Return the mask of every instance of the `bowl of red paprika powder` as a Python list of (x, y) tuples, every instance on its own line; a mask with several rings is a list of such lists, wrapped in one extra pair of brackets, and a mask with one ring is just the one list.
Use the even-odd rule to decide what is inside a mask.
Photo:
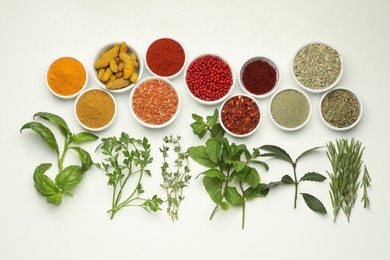
[(248, 95), (244, 94), (235, 95), (226, 100), (221, 106), (219, 113), (219, 117), (221, 125), (226, 132), (235, 137), (246, 137), (254, 133), (258, 128), (261, 122), (262, 117), (261, 113), (260, 108), (256, 100), (252, 97)]
[(275, 62), (269, 58), (261, 56), (257, 56), (249, 59), (242, 65), (238, 76), (238, 80), (239, 84), (245, 93), (252, 96), (256, 98), (265, 98), (273, 94), (279, 85), (281, 78), (281, 74), (279, 69)]
[(183, 71), (185, 66), (186, 60), (186, 53), (183, 47), (177, 40), (169, 38), (160, 38), (151, 43), (148, 48), (146, 52), (145, 59), (145, 65), (148, 70), (152, 75), (169, 79), (173, 79), (178, 77)]
[(184, 80), (186, 88), (191, 96), (199, 103), (207, 105), (214, 105), (222, 102), (229, 96), (233, 89), (235, 82), (233, 71), (226, 61), (219, 56), (212, 54), (206, 54), (197, 57), (189, 64), (185, 71), (185, 75)]

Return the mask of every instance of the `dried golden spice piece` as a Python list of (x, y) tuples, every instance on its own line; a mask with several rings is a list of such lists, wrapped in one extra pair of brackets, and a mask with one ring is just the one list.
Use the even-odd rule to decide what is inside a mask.
[(134, 70), (134, 65), (133, 61), (130, 57), (130, 56), (125, 53), (121, 53), (120, 52), (119, 57), (124, 63), (124, 73), (123, 78), (125, 79), (129, 79), (132, 75), (133, 74), (135, 69)]
[(112, 72), (110, 68), (108, 67), (104, 73), (101, 80), (104, 82), (107, 82), (105, 81), (109, 80), (113, 73)]
[(104, 76), (105, 68), (100, 68), (98, 71), (98, 79), (101, 80), (102, 80), (103, 74)]
[(120, 51), (118, 52), (123, 53), (127, 53), (128, 49), (128, 48), (127, 44), (123, 41), (120, 46)]
[(118, 66), (115, 60), (111, 60), (110, 65), (109, 65), (112, 72), (117, 73), (118, 71)]
[(135, 71), (130, 78), (130, 80), (133, 84), (134, 83), (138, 80), (138, 75)]
[(96, 61), (95, 65), (94, 65), (96, 69), (106, 67), (110, 64), (111, 60), (113, 60), (117, 57), (118, 57), (119, 50), (119, 46), (117, 43), (113, 48), (102, 54), (101, 54), (100, 58)]
[(127, 86), (131, 84), (131, 81), (129, 79), (125, 79), (122, 77), (123, 78), (114, 79), (116, 80), (111, 80), (111, 81), (107, 83), (106, 88), (110, 90), (113, 90), (120, 89)]

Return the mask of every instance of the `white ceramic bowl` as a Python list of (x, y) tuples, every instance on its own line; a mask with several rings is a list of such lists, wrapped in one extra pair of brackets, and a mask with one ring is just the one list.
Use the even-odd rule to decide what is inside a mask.
[[(310, 119), (311, 117), (312, 111), (312, 107), (311, 102), (307, 94), (301, 90), (293, 88), (287, 88), (289, 89), (284, 89), (280, 90), (273, 95), (269, 103), (269, 114), (272, 121), (277, 127), (283, 130), (288, 131), (295, 131), (300, 129), (306, 125)], [(278, 122), (276, 122), (272, 115), (271, 111), (271, 107), (274, 100), (277, 95), (284, 91), (295, 91), (301, 93), (306, 99), (308, 103), (309, 107), (309, 113), (305, 121), (300, 125), (296, 127), (291, 128), (280, 125)]]
[[(172, 82), (165, 78), (159, 77), (149, 77), (144, 79), (143, 79), (137, 83), (135, 87), (132, 90), (130, 94), (129, 100), (130, 110), (131, 113), (138, 122), (144, 126), (150, 128), (162, 128), (167, 126), (171, 124), (177, 117), (179, 113), (181, 105), (181, 99), (176, 87)], [(155, 79), (164, 81), (168, 83), (176, 93), (178, 98), (178, 103), (176, 111), (172, 117), (169, 120), (162, 124), (150, 124), (144, 121), (138, 117), (133, 108), (133, 97), (135, 92), (139, 87), (141, 84), (147, 81), (152, 80), (157, 80)]]
[[(363, 105), (361, 100), (359, 96), (350, 90), (342, 87), (338, 87), (336, 88), (331, 90), (324, 94), (321, 98), (319, 104), (319, 112), (321, 116), (322, 121), (329, 129), (337, 131), (345, 131), (350, 129), (354, 127), (358, 124), (362, 117), (363, 111)], [(358, 117), (354, 123), (353, 123), (349, 126), (341, 128), (336, 127), (326, 121), (322, 113), (322, 104), (325, 97), (334, 91), (336, 91), (337, 90), (344, 90), (350, 92), (352, 95), (356, 97), (359, 107), (359, 113)]]
[[(160, 77), (165, 78), (169, 80), (172, 80), (180, 76), (181, 74), (184, 70), (186, 65), (187, 59), (187, 54), (185, 49), (181, 43), (177, 40), (173, 38), (169, 37), (166, 38), (160, 38), (154, 41), (150, 44), (149, 45), (147, 50), (145, 53), (145, 66), (150, 73), (154, 76), (156, 77)], [(162, 39), (168, 39), (172, 40), (176, 42), (183, 48), (184, 54), (184, 61), (183, 65), (180, 70), (176, 73), (172, 75), (168, 76), (164, 76), (156, 74), (155, 72), (150, 69), (146, 58), (147, 56), (148, 51), (151, 45), (155, 42)]]
[(309, 92), (314, 93), (323, 93), (328, 91), (333, 88), (338, 84), (342, 77), (343, 73), (343, 69), (344, 65), (343, 64), (343, 60), (341, 54), (338, 52), (340, 60), (341, 65), (340, 72), (337, 78), (332, 84), (327, 87), (320, 89), (314, 89), (306, 86), (301, 83), (297, 78), (295, 74), (294, 67), (294, 62), (295, 58), (300, 51), (304, 48), (312, 44), (317, 44), (315, 43), (322, 44), (323, 44), (337, 51), (337, 50), (327, 44), (326, 44), (319, 42), (315, 42), (307, 44), (298, 50), (294, 56), (294, 57), (291, 68), (292, 70), (292, 74), (294, 79), (300, 87)]
[[(204, 54), (196, 57), (192, 62), (188, 64), (184, 72), (184, 83), (187, 90), (191, 97), (196, 101), (202, 104), (207, 105), (215, 105), (220, 103), (227, 99), (234, 89), (235, 81), (234, 71), (227, 61), (219, 55), (213, 54)], [(216, 56), (222, 59), (222, 61), (228, 65), (230, 69), (232, 76), (232, 85), (231, 85), (229, 90), (225, 95), (218, 99), (213, 101), (206, 101), (199, 98), (194, 95), (190, 90), (188, 86), (186, 81), (187, 73), (188, 69), (194, 61), (200, 58), (208, 55), (212, 56)]]
[[(258, 98), (265, 98), (270, 96), (275, 92), (279, 85), (281, 80), (281, 74), (280, 70), (278, 66), (274, 61), (267, 57), (263, 56), (258, 56), (251, 58), (244, 62), (240, 68), (240, 70), (238, 76), (238, 81), (241, 88), (245, 93), (253, 97)], [(258, 95), (251, 92), (246, 88), (242, 80), (243, 73), (246, 66), (252, 62), (256, 61), (259, 60), (264, 61), (266, 62), (274, 68), (276, 72), (276, 79), (275, 86), (269, 92), (262, 94)]]
[(94, 68), (94, 65), (99, 58), (101, 54), (107, 51), (112, 48), (115, 44), (119, 44), (122, 42), (115, 42), (107, 44), (97, 51), (97, 52), (94, 57), (93, 63), (92, 74), (95, 80), (100, 87), (105, 90), (110, 92), (111, 93), (123, 93), (128, 91), (141, 79), (143, 71), (144, 64), (139, 52), (133, 47), (127, 44), (127, 41), (126, 43), (128, 47), (128, 54), (132, 52), (134, 52), (135, 53), (137, 57), (138, 67), (136, 71), (138, 74), (138, 79), (136, 83), (133, 83), (123, 88), (115, 90), (110, 90), (106, 88), (106, 84), (98, 79), (98, 70)]
[[(74, 104), (74, 115), (77, 121), (81, 126), (87, 130), (95, 132), (102, 131), (110, 127), (114, 121), (116, 117), (117, 113), (117, 104), (115, 99), (112, 94), (111, 95), (108, 91), (97, 88), (92, 88), (85, 91), (78, 96)], [(111, 120), (104, 126), (98, 128), (94, 128), (84, 125), (80, 120), (77, 114), (77, 105), (81, 97), (89, 91), (101, 91), (109, 95), (111, 98), (114, 104), (114, 114)]]
[[(53, 61), (48, 67), (45, 72), (45, 82), (47, 87), (52, 94), (57, 97), (64, 99), (72, 99), (76, 98), (79, 94), (87, 88), (88, 82), (88, 73), (83, 63), (76, 59), (72, 57), (62, 57)], [(53, 63), (63, 58), (71, 58), (79, 62), (83, 67), (84, 68), (86, 77), (84, 85), (82, 87), (77, 93), (70, 95), (64, 96), (66, 95), (62, 95), (54, 91), (50, 86), (48, 82), (48, 72)]]
[[(230, 97), (224, 101), (219, 110), (219, 120), (223, 129), (229, 134), (235, 137), (246, 137), (252, 135), (259, 127), (262, 121), (263, 116), (262, 112), (258, 103), (252, 96), (245, 94), (238, 94)], [(260, 115), (259, 121), (255, 128), (252, 131), (245, 134), (237, 134), (230, 131), (224, 124), (222, 120), (222, 111), (226, 103), (230, 100), (239, 96), (246, 97), (253, 101), (254, 103), (257, 107), (259, 109)]]

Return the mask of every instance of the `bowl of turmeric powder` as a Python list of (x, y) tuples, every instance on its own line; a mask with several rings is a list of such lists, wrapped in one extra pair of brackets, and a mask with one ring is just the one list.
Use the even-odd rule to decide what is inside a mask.
[(45, 76), (46, 85), (51, 93), (57, 97), (65, 99), (72, 99), (79, 95), (87, 86), (88, 79), (88, 75), (87, 71), (82, 63), (78, 60), (74, 58), (70, 57), (61, 57), (52, 62), (46, 71)]
[(107, 44), (99, 50), (95, 56), (94, 63), (93, 76), (100, 87), (112, 93), (122, 93), (130, 90), (141, 77), (143, 70), (143, 62), (138, 53), (134, 48), (129, 46), (124, 42)]

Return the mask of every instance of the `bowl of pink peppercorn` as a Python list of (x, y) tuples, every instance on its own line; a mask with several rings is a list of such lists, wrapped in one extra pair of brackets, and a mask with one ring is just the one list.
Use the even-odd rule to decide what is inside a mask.
[(184, 80), (186, 88), (191, 96), (199, 103), (207, 105), (214, 105), (222, 102), (229, 96), (233, 89), (235, 83), (233, 71), (226, 61), (217, 55), (211, 54), (206, 54), (197, 57), (186, 67)]

